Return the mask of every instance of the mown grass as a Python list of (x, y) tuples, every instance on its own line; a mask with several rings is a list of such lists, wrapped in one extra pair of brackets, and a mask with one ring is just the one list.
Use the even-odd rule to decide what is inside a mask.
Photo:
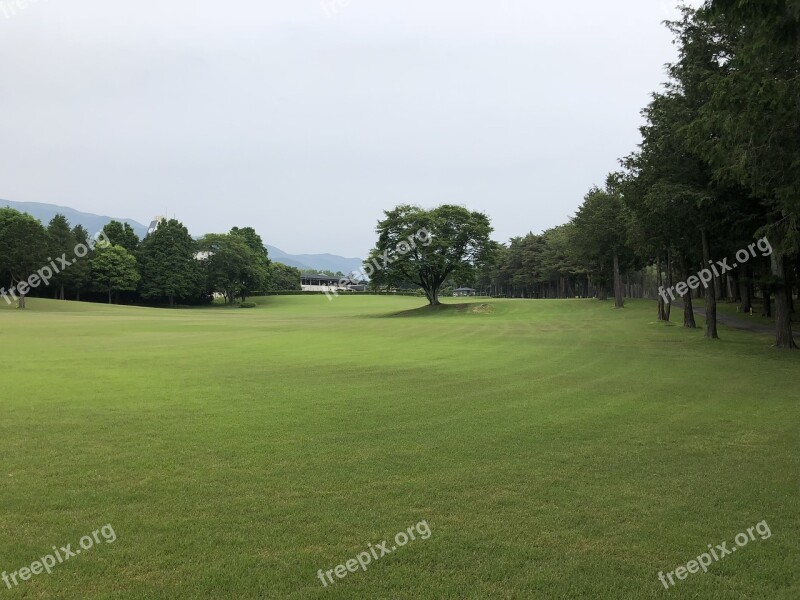
[[(4, 343), (0, 443), (0, 570), (13, 571), (109, 522), (118, 537), (8, 591), (0, 581), (0, 594), (10, 598), (470, 598), (678, 598), (796, 599), (799, 595), (800, 357), (772, 350), (770, 336), (722, 329), (719, 343), (707, 342), (700, 332), (657, 323), (654, 304), (633, 301), (623, 312), (594, 301), (476, 301), (474, 308), (417, 312), (419, 298), (292, 296), (259, 299), (256, 310), (162, 310), (30, 300), (29, 311), (0, 310), (0, 338)], [(417, 540), (325, 589), (316, 575), (422, 520), (431, 524), (431, 538)], [(667, 591), (656, 578), (765, 519), (773, 532)]]

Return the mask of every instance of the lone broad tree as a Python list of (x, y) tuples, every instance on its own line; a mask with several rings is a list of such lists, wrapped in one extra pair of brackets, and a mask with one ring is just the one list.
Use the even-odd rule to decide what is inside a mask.
[(439, 293), (444, 282), (450, 278), (461, 281), (469, 280), (486, 259), (490, 245), (491, 226), (488, 216), (479, 212), (471, 212), (462, 206), (444, 205), (431, 210), (409, 205), (402, 205), (384, 213), (386, 218), (378, 222), (377, 230), (380, 238), (365, 264), (365, 270), (374, 284), (387, 286), (416, 285), (424, 291), (430, 305), (439, 305)]
[(18, 292), (18, 307), (23, 310), (26, 305), (26, 295), (31, 287), (35, 287), (37, 280), (41, 282), (41, 272), (36, 270), (48, 265), (47, 250), (48, 237), (44, 228), (38, 220), (26, 213), (21, 213), (13, 209), (6, 207), (0, 209), (0, 279), (10, 280), (12, 287), (11, 295), (16, 298)]

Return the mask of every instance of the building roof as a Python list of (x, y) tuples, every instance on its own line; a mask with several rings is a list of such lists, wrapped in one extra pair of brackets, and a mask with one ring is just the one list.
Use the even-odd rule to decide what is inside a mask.
[(330, 281), (334, 281), (338, 282), (340, 279), (344, 279), (344, 277), (340, 278), (341, 277), (322, 274), (312, 275), (305, 275), (305, 274), (300, 276), (304, 279), (313, 280)]
[(366, 280), (360, 280), (354, 277), (344, 276), (333, 276), (322, 274), (313, 275), (307, 274), (301, 275), (301, 279), (305, 280), (314, 281), (337, 282), (341, 282), (344, 284), (366, 284)]

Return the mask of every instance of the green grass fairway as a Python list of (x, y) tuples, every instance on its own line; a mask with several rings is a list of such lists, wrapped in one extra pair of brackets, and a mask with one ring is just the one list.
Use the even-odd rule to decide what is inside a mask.
[[(284, 599), (784, 599), (800, 599), (800, 355), (771, 349), (771, 337), (721, 328), (719, 343), (706, 342), (701, 332), (657, 323), (654, 303), (632, 301), (623, 312), (596, 301), (475, 301), (467, 308), (411, 312), (424, 302), (418, 298), (293, 296), (258, 299), (258, 308), (163, 310), (30, 300), (28, 311), (0, 310), (3, 353), (0, 441), (0, 571), (12, 572), (110, 523), (118, 540), (101, 544), (10, 590), (0, 581), (0, 599)], [(666, 591), (656, 576), (681, 565), (766, 519), (772, 538), (754, 541)], [(432, 528), (429, 540), (418, 539), (325, 588), (316, 571), (331, 569), (424, 519)]]

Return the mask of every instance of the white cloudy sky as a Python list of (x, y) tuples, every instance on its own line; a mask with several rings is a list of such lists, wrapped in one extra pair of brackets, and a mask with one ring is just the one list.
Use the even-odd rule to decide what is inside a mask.
[(549, 1), (519, 0), (32, 0), (22, 9), (12, 0), (0, 2), (0, 198), (61, 204), (80, 210), (147, 221), (157, 213), (178, 217), (196, 234), (252, 225), (266, 241), (287, 251), (364, 255), (374, 240), (374, 225), (384, 210), (405, 202), (431, 207), (447, 201), (489, 213), (499, 240), (560, 224), (572, 215), (590, 186), (599, 183), (638, 142), (639, 111), (664, 78), (663, 66), (676, 52), (661, 21), (674, 15), (671, 0)]

